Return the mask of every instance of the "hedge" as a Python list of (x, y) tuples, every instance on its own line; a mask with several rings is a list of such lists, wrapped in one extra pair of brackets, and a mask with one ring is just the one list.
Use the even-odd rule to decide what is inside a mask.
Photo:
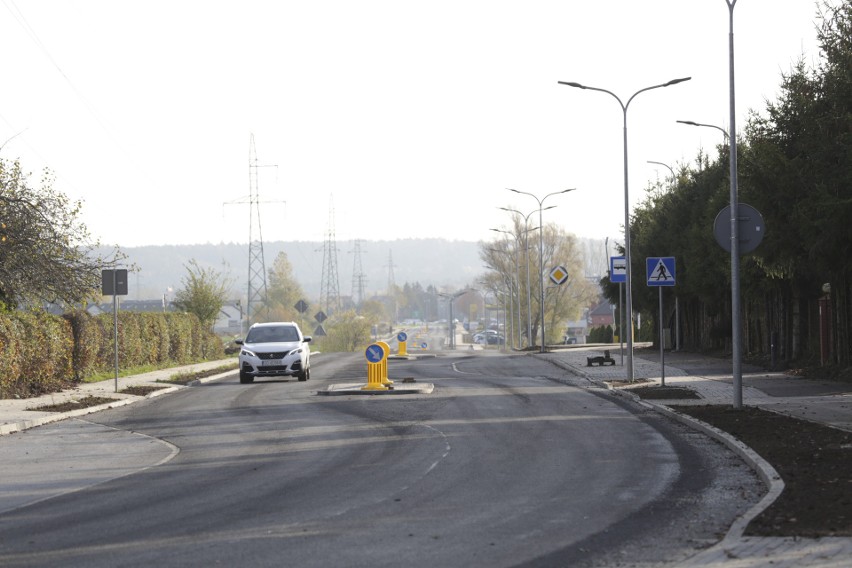
[[(94, 316), (82, 311), (55, 316), (42, 312), (16, 312), (0, 313), (0, 398), (27, 397), (59, 391), (98, 373), (106, 372), (114, 368), (114, 319), (112, 313)], [(224, 357), (223, 343), (210, 331), (203, 329), (197, 317), (191, 314), (119, 312), (118, 325), (119, 365), (123, 368), (188, 364), (195, 361)]]

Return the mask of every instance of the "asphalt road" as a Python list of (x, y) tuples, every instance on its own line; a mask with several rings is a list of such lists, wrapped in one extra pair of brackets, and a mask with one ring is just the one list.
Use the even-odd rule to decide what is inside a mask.
[(4, 500), (0, 499), (0, 566), (185, 566), (234, 565), (275, 566), (582, 566), (675, 563), (719, 538), (738, 514), (758, 500), (761, 489), (754, 475), (722, 446), (660, 416), (595, 391), (543, 360), (489, 352), (390, 362), (390, 378), (411, 377), (436, 384), (429, 395), (317, 396), (330, 382), (366, 381), (364, 355), (323, 355), (313, 359), (312, 381), (269, 380), (241, 386), (235, 376), (170, 395), (0, 440)]

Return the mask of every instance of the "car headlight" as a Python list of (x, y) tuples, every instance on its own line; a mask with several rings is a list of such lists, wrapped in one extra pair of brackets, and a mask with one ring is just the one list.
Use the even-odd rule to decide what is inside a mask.
[(288, 353), (288, 356), (297, 354), (302, 352), (302, 348), (300, 347), (293, 350)]
[(242, 348), (240, 354), (242, 356), (256, 357), (255, 353), (245, 348)]

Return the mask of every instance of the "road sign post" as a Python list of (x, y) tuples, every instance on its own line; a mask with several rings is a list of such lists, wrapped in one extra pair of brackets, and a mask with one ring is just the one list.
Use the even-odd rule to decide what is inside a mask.
[[(617, 327), (619, 331), (618, 333), (621, 356), (621, 365), (624, 366), (624, 347), (623, 338), (624, 334), (623, 330), (624, 328), (622, 304), (623, 291), (622, 289), (623, 285), (626, 281), (627, 267), (625, 256), (612, 256), (610, 259), (610, 282), (619, 284), (619, 315), (620, 323)], [(613, 318), (613, 326), (616, 326), (615, 318)]]
[(407, 335), (404, 331), (397, 334), (398, 350), (398, 356), (408, 356), (407, 349)]
[(365, 353), (367, 361), (367, 384), (360, 390), (371, 390), (382, 391), (389, 390), (382, 380), (383, 363), (386, 362), (386, 353), (383, 347), (378, 343), (373, 343), (366, 348)]
[(664, 340), (663, 313), (663, 287), (670, 286), (675, 286), (676, 276), (676, 268), (675, 257), (648, 257), (646, 261), (647, 286), (658, 286), (659, 294), (659, 317), (658, 321), (659, 329), (660, 354), (661, 376), (661, 386), (665, 386)]
[(610, 258), (610, 281), (613, 283), (624, 283), (626, 280), (626, 260), (624, 256), (614, 256)]
[(104, 269), (102, 272), (102, 295), (111, 295), (113, 298), (114, 334), (114, 352), (115, 392), (118, 392), (119, 359), (118, 336), (118, 295), (128, 295), (128, 269)]
[(569, 276), (567, 269), (564, 266), (560, 265), (550, 271), (549, 277), (552, 282), (558, 286), (566, 282)]

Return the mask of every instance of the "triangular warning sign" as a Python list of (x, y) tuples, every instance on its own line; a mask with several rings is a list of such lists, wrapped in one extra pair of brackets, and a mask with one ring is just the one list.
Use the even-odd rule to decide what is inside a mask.
[(656, 266), (651, 273), (649, 277), (649, 281), (657, 283), (674, 283), (675, 279), (674, 275), (665, 264), (662, 258), (660, 258)]

